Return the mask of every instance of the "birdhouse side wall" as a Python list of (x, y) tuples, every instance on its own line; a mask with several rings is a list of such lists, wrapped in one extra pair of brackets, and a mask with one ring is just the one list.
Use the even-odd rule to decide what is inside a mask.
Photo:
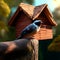
[(53, 37), (53, 31), (51, 27), (52, 26), (42, 25), (42, 28), (41, 26), (40, 31), (33, 35), (26, 35), (25, 38), (31, 37), (32, 38), (36, 38), (34, 39), (41, 40), (52, 39)]
[(31, 20), (30, 19), (30, 18), (26, 16), (26, 15), (22, 10), (18, 15), (16, 19), (17, 19), (16, 24), (15, 22), (16, 34), (16, 39), (18, 37), (23, 29), (33, 21)]
[(37, 34), (34, 35), (34, 39), (35, 38), (39, 40), (41, 40), (52, 39), (53, 37), (53, 32), (52, 28), (49, 27), (51, 26), (42, 26), (40, 30)]

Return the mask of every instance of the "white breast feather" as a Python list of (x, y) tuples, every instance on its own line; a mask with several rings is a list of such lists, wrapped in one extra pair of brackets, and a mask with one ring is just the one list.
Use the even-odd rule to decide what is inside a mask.
[(40, 26), (37, 26), (37, 25), (33, 23), (33, 24), (36, 28), (38, 33), (39, 29), (40, 31)]

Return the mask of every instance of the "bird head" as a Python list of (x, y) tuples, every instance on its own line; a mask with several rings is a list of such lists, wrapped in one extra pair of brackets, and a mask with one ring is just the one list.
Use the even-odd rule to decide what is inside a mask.
[(36, 21), (32, 22), (38, 26), (40, 26), (43, 22), (40, 20), (34, 20)]

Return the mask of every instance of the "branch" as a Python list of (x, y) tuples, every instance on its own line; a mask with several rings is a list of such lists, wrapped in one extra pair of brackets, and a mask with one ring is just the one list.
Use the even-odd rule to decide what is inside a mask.
[[(11, 41), (5, 42), (0, 42), (0, 59), (3, 60), (17, 60), (15, 59), (22, 60), (31, 60), (32, 58), (32, 60), (36, 59), (37, 60), (38, 54), (38, 42), (37, 41), (39, 40), (31, 39), (20, 39), (18, 40)], [(34, 56), (35, 56), (35, 57), (34, 58)]]

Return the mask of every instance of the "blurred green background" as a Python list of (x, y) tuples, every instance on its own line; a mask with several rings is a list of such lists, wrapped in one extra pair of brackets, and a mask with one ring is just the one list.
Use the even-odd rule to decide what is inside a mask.
[(44, 41), (43, 39), (43, 41), (39, 41), (39, 60), (60, 60), (60, 0), (0, 0), (0, 41), (10, 41), (15, 39), (15, 32), (14, 27), (10, 27), (8, 26), (8, 22), (11, 16), (13, 15), (17, 8), (20, 3), (22, 2), (34, 5), (34, 6), (44, 4), (44, 3), (48, 4), (49, 9), (50, 9), (53, 14), (53, 17), (54, 19), (57, 23), (58, 24), (57, 27), (53, 27), (53, 32), (54, 34), (53, 39)]

